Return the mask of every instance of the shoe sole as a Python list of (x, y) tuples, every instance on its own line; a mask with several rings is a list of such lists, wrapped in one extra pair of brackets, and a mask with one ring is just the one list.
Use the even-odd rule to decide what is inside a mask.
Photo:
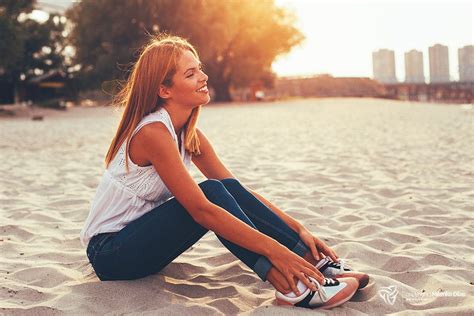
[(277, 301), (277, 305), (282, 306), (294, 306), (293, 304), (283, 300), (277, 298), (276, 301)]

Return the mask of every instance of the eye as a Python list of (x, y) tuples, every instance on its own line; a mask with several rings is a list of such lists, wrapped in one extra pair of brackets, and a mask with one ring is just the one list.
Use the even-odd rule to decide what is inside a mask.
[[(203, 64), (199, 65), (199, 70), (202, 71), (204, 70), (202, 65)], [(189, 78), (193, 76), (194, 74), (194, 72), (189, 75), (185, 77), (188, 78)]]

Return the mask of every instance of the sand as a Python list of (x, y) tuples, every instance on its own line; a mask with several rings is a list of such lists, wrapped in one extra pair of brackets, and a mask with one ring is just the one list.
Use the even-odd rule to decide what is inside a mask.
[[(216, 105), (203, 108), (199, 124), (210, 139), (224, 162), (237, 178), (303, 223), (335, 249), (339, 256), (347, 258), (352, 266), (371, 275), (371, 284), (342, 306), (327, 312), (275, 306), (273, 286), (261, 281), (222, 246), (214, 234), (210, 233), (158, 274), (135, 281), (100, 282), (92, 270), (79, 239), (79, 233), (103, 169), (103, 157), (118, 121), (118, 113), (111, 108), (73, 108), (63, 112), (47, 112), (43, 121), (33, 121), (27, 117), (0, 118), (0, 314), (165, 314), (213, 315), (218, 314), (287, 315), (313, 314), (344, 315), (417, 314), (466, 315), (474, 311), (474, 260), (473, 111), (471, 106), (412, 103), (374, 99), (309, 99), (252, 104)], [(379, 293), (397, 291), (394, 302), (385, 301)], [(205, 179), (193, 165), (191, 172), (197, 183)]]

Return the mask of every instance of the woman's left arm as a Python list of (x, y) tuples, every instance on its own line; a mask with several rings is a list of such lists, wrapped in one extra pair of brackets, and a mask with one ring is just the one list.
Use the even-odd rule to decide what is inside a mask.
[(276, 214), (292, 229), (299, 234), (305, 227), (300, 223), (289, 215), (278, 208), (262, 196), (256, 192), (246, 187), (247, 190), (251, 192), (254, 196), (269, 208)]
[(321, 240), (315, 236), (304, 226), (289, 215), (278, 208), (262, 196), (256, 192), (248, 188), (245, 188), (248, 190), (258, 199), (269, 208), (276, 214), (291, 228), (296, 232), (297, 232), (300, 238), (310, 249), (313, 256), (316, 260), (322, 259), (322, 255), (328, 256), (338, 263), (339, 259), (335, 252), (329, 247)]
[[(276, 214), (292, 229), (297, 232), (302, 241), (309, 247), (315, 259), (318, 260), (321, 258), (321, 253), (332, 258), (333, 260), (338, 261), (337, 256), (332, 249), (328, 247), (325, 243), (315, 236), (300, 223), (293, 218), (288, 214), (284, 212), (275, 206), (258, 193), (246, 187), (253, 195)], [(224, 165), (214, 150), (210, 142), (201, 130), (197, 127), (196, 131), (199, 138), (201, 155), (193, 156), (192, 161), (204, 175), (209, 179), (216, 179), (221, 180), (227, 178), (236, 178)]]

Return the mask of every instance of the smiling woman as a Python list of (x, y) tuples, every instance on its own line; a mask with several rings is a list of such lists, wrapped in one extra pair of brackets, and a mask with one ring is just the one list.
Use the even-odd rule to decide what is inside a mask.
[[(358, 287), (364, 287), (368, 281), (368, 275), (354, 272), (340, 265), (335, 252), (302, 225), (255, 192), (246, 188), (235, 178), (218, 157), (207, 137), (196, 126), (201, 106), (210, 100), (207, 85), (208, 76), (204, 73), (196, 50), (183, 38), (166, 36), (151, 41), (143, 50), (116, 102), (125, 106), (122, 119), (106, 157), (107, 166), (92, 203), (91, 209), (81, 234), (81, 240), (87, 247), (87, 256), (100, 280), (120, 280), (141, 278), (158, 272), (202, 237), (209, 230), (213, 231), (225, 247), (250, 268), (264, 281), (268, 280), (276, 289), (278, 302), (288, 305), (328, 308), (342, 304), (353, 296)], [(188, 171), (191, 161), (209, 179), (197, 185)]]

